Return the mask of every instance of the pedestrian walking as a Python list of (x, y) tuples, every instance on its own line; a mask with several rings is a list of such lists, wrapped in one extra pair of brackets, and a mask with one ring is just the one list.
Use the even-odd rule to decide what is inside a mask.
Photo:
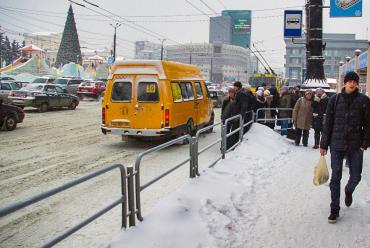
[(295, 87), (294, 85), (292, 97), (292, 103), (291, 101), (292, 106), (290, 107), (294, 108), (295, 105), (299, 98), (300, 99), (302, 96), (301, 91), (300, 93), (301, 87), (298, 85), (296, 85)]
[(370, 101), (368, 97), (360, 93), (358, 89), (359, 77), (355, 72), (351, 71), (344, 76), (344, 87), (340, 93), (330, 97), (326, 111), (326, 119), (324, 125), (323, 132), (320, 144), (320, 154), (324, 157), (327, 153), (328, 148), (330, 145), (331, 161), (331, 167), (332, 171), (330, 183), (331, 198), (330, 209), (330, 214), (328, 218), (328, 223), (336, 223), (340, 209), (340, 188), (342, 175), (343, 159), (346, 155), (349, 162), (349, 179), (345, 187), (345, 204), (348, 208), (352, 204), (354, 191), (361, 179), (363, 163), (363, 153), (370, 145)]
[(324, 90), (321, 88), (317, 88), (316, 90), (314, 99), (312, 103), (312, 107), (313, 117), (312, 126), (314, 130), (314, 144), (313, 148), (318, 150), (319, 146), (322, 132), (325, 113), (327, 107), (328, 99), (329, 99), (326, 94)]
[[(279, 110), (278, 114), (278, 118), (282, 120), (278, 121), (280, 122), (281, 130), (281, 135), (287, 135), (288, 130), (289, 126), (289, 122), (287, 118), (291, 118), (292, 116), (292, 111), (290, 110)], [(285, 86), (281, 88), (280, 93), (281, 95), (279, 101), (279, 105), (278, 103), (279, 108), (291, 108), (291, 95), (289, 92), (289, 91), (288, 87)]]
[(260, 119), (256, 122), (263, 123), (265, 122), (261, 119), (265, 119), (265, 110), (259, 110), (257, 114), (257, 111), (258, 109), (267, 108), (267, 105), (266, 100), (264, 96), (264, 92), (262, 90), (258, 90), (256, 93), (256, 100), (254, 108), (255, 108), (254, 111), (257, 115), (257, 119)]
[(313, 92), (309, 89), (304, 92), (304, 97), (299, 98), (294, 107), (293, 112), (293, 122), (296, 130), (296, 134), (295, 145), (299, 146), (301, 138), (303, 133), (302, 143), (305, 148), (308, 144), (309, 130), (311, 128), (312, 122), (312, 98)]
[[(276, 111), (275, 110), (267, 109), (269, 110), (265, 110), (265, 116), (266, 122), (265, 120), (265, 125), (271, 128), (272, 129), (274, 129), (275, 125), (275, 117), (274, 113), (276, 113)], [(264, 96), (266, 101), (266, 108), (273, 108), (273, 94), (272, 96), (269, 90), (265, 90), (264, 92)]]
[[(226, 119), (227, 119), (238, 114), (236, 111), (235, 90), (236, 89), (232, 88), (228, 90), (228, 95), (223, 102), (222, 106), (221, 119), (223, 124), (225, 124)], [(238, 119), (236, 120), (232, 120), (228, 122), (226, 128), (226, 132), (227, 134), (235, 130), (239, 127), (239, 121)], [(236, 133), (227, 138), (226, 143), (226, 148), (228, 149), (234, 145), (238, 140), (239, 135), (240, 134)]]

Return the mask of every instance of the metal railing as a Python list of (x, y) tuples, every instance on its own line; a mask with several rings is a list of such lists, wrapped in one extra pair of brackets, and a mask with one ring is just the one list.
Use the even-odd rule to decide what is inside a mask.
[[(204, 133), (210, 130), (213, 130), (214, 127), (221, 125), (221, 122), (219, 122), (214, 124), (203, 128), (197, 131), (195, 137), (191, 138), (193, 139), (193, 150), (194, 148), (193, 154), (195, 154), (194, 160), (195, 174), (198, 176), (200, 176), (198, 166), (199, 168), (198, 159), (199, 155), (203, 153), (219, 143), (222, 143), (222, 138), (220, 138), (203, 148), (199, 151), (199, 140), (200, 134)], [(211, 163), (208, 167), (213, 167), (221, 158), (222, 160), (222, 156), (223, 155), (219, 156), (213, 161)]]
[[(141, 191), (148, 187), (159, 180), (185, 164), (190, 161), (190, 177), (194, 177), (195, 173), (193, 158), (194, 158), (193, 151), (194, 151), (193, 146), (193, 138), (189, 135), (185, 135), (150, 149), (143, 152), (138, 155), (134, 163), (135, 167), (134, 166), (135, 171), (132, 173), (135, 177), (135, 197), (133, 195), (132, 198), (136, 197), (136, 211), (137, 217), (141, 222), (143, 219), (141, 211), (142, 210), (141, 205), (141, 196), (140, 198)], [(149, 154), (163, 149), (172, 145), (184, 141), (188, 141), (190, 145), (189, 146), (189, 158), (179, 163), (170, 169), (155, 178), (143, 185), (140, 185), (140, 169), (141, 161), (143, 157)], [(131, 199), (131, 195), (129, 191), (130, 197)], [(132, 206), (134, 210), (135, 206)], [(131, 205), (134, 203), (132, 201)]]
[[(293, 109), (291, 108), (259, 108), (261, 109), (257, 109), (255, 116), (255, 122), (259, 123), (260, 122), (268, 123), (269, 122), (282, 121), (287, 120), (288, 122), (292, 122), (292, 118), (290, 117), (284, 117), (282, 118), (278, 117), (278, 114), (276, 114), (276, 118), (268, 118), (266, 117), (266, 113), (264, 113), (264, 118), (258, 118), (260, 111), (281, 111), (293, 111)], [(281, 128), (278, 130), (284, 130), (291, 129), (288, 127), (286, 128)]]
[(109, 211), (117, 205), (122, 204), (122, 223), (121, 227), (127, 227), (127, 219), (126, 180), (126, 174), (125, 167), (121, 164), (115, 164), (110, 166), (103, 168), (71, 181), (58, 187), (56, 187), (45, 192), (41, 193), (22, 201), (17, 202), (0, 209), (0, 217), (3, 217), (31, 205), (64, 191), (72, 187), (82, 183), (96, 177), (106, 173), (115, 169), (119, 169), (121, 178), (121, 196), (116, 200), (104, 208), (100, 210), (91, 216), (85, 219), (79, 223), (68, 229), (58, 236), (50, 240), (40, 247), (51, 247), (63, 240), (77, 231), (88, 224)]

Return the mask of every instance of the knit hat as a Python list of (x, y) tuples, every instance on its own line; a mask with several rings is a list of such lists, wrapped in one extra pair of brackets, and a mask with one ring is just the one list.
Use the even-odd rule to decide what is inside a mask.
[(266, 90), (263, 92), (264, 96), (270, 96), (271, 95), (269, 90)]
[(325, 91), (321, 88), (317, 88), (315, 92), (317, 93), (315, 94), (320, 93), (325, 93)]
[(237, 81), (232, 85), (238, 87), (239, 89), (242, 88), (242, 85), (240, 81)]
[(347, 73), (344, 78), (344, 84), (351, 80), (354, 80), (358, 85), (359, 81), (359, 76), (353, 71), (351, 71)]
[(264, 94), (265, 93), (261, 90), (259, 90), (256, 92), (257, 96), (263, 96)]

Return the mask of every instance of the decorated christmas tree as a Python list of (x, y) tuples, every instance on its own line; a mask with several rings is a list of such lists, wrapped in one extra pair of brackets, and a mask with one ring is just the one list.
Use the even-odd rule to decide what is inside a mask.
[(72, 8), (72, 6), (70, 5), (67, 18), (65, 25), (63, 34), (59, 49), (57, 55), (55, 66), (58, 67), (65, 64), (70, 63), (68, 62), (80, 63), (81, 57), (81, 52), (80, 47), (76, 25)]

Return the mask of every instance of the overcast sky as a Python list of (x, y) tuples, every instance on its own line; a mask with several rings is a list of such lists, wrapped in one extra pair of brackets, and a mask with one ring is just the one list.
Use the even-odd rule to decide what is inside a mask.
[[(82, 3), (91, 9), (73, 5), (81, 45), (93, 49), (112, 46), (113, 34), (113, 28), (109, 25), (114, 22), (109, 17), (117, 19), (124, 24), (117, 29), (117, 51), (119, 56), (132, 58), (134, 53), (134, 40), (148, 40), (159, 43), (159, 39), (166, 39), (165, 44), (171, 45), (189, 43), (208, 42), (209, 36), (209, 17), (215, 15), (225, 9), (242, 10), (252, 10), (252, 40), (258, 48), (265, 51), (266, 58), (274, 69), (282, 69), (284, 65), (285, 44), (283, 38), (283, 15), (284, 9), (303, 9), (305, 0), (185, 0), (94, 0), (90, 1), (111, 12), (111, 14), (88, 4), (80, 0), (74, 2)], [(0, 0), (0, 24), (7, 35), (17, 39), (22, 40), (21, 36), (13, 34), (18, 33), (47, 31), (62, 32), (67, 14), (69, 4), (68, 0)], [(357, 39), (365, 39), (370, 40), (369, 28), (370, 20), (370, 1), (363, 1), (363, 17), (351, 18), (329, 18), (329, 10), (324, 8), (324, 33), (355, 33)], [(329, 5), (330, 0), (326, 0), (324, 4)], [(103, 16), (92, 11), (102, 12)], [(119, 15), (121, 19), (117, 18), (114, 14)]]

